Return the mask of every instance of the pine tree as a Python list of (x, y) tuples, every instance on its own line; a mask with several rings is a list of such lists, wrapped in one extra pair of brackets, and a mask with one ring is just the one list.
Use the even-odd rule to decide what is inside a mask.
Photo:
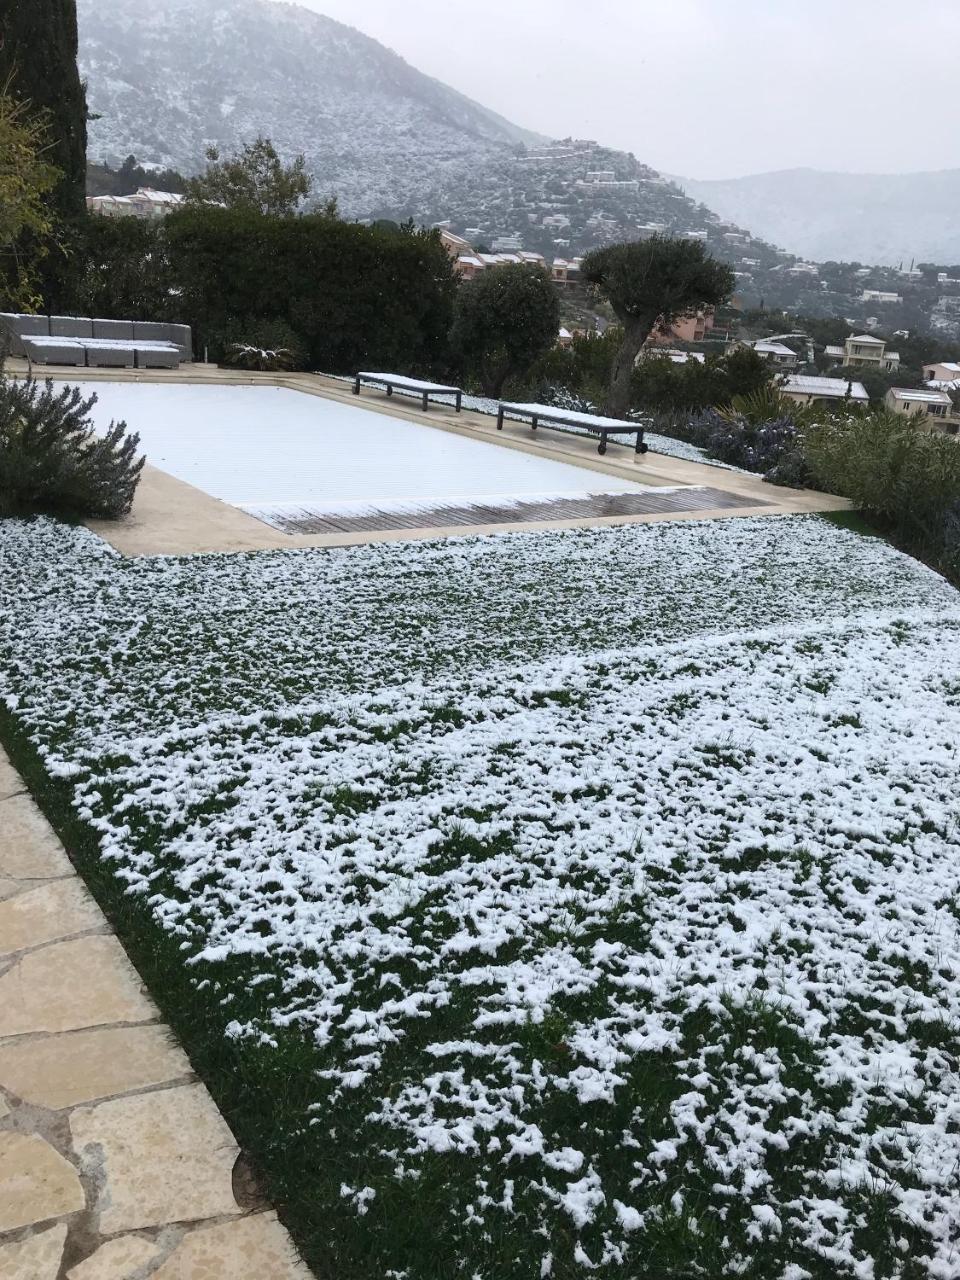
[(78, 39), (76, 0), (0, 0), (0, 87), (7, 85), (13, 98), (29, 102), (34, 113), (46, 112), (51, 146), (43, 158), (63, 175), (50, 197), (51, 211), (59, 222), (68, 224), (84, 214), (87, 126), (86, 94), (77, 67)]

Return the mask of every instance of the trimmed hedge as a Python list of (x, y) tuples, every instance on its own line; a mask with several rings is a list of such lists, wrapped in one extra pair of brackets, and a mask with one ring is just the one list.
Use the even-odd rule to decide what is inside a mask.
[(282, 323), (301, 338), (309, 367), (346, 374), (368, 366), (411, 372), (438, 372), (445, 366), (456, 285), (453, 265), (437, 233), (362, 226), (320, 214), (293, 218), (271, 218), (247, 210), (200, 207), (180, 209), (166, 220), (163, 236), (179, 316), (193, 327), (198, 351), (209, 346), (210, 359), (222, 359), (224, 335), (235, 330), (238, 316), (248, 323)]

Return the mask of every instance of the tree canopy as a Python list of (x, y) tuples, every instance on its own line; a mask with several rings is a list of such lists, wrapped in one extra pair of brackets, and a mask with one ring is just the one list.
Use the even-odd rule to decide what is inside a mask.
[(0, 91), (0, 311), (36, 311), (41, 305), (39, 271), (41, 261), (55, 241), (55, 226), (48, 199), (61, 177), (60, 171), (48, 159), (50, 148), (45, 118), (30, 113), (26, 104)]
[[(270, 139), (260, 136), (254, 142), (245, 144), (239, 154), (223, 159), (217, 147), (209, 147), (206, 153), (208, 164), (205, 173), (187, 182), (187, 195), (192, 202), (218, 204), (231, 209), (248, 209), (268, 216), (285, 217), (296, 215), (312, 190), (312, 181), (306, 170), (305, 158), (301, 153), (288, 165), (284, 165)], [(335, 211), (335, 203), (326, 207), (329, 214)]]
[(476, 375), (486, 395), (499, 397), (507, 380), (527, 373), (536, 361), (556, 343), (561, 319), (557, 291), (542, 267), (522, 264), (509, 264), (488, 269), (459, 288), (450, 344), (463, 365)]
[(29, 0), (1, 5), (0, 42), (0, 84), (9, 95), (36, 115), (47, 113), (49, 149), (44, 159), (57, 170), (57, 183), (44, 197), (53, 210), (54, 218), (62, 223), (81, 219), (85, 213), (86, 133), (87, 112), (85, 92), (77, 67), (78, 40), (76, 0)]
[(731, 268), (711, 257), (701, 241), (655, 236), (644, 241), (610, 246), (589, 252), (581, 266), (581, 277), (608, 301), (623, 329), (623, 342), (612, 369), (605, 408), (607, 412), (621, 417), (629, 408), (633, 367), (643, 344), (657, 326), (668, 327), (681, 318), (695, 314), (700, 307), (720, 305), (731, 293), (735, 282)]

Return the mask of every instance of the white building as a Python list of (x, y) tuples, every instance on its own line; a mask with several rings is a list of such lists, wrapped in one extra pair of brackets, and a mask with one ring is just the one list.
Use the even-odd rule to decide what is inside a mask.
[(785, 369), (795, 369), (799, 362), (799, 357), (791, 348), (782, 343), (769, 339), (754, 341), (748, 345), (769, 363)]
[(841, 379), (802, 375), (791, 375), (786, 377), (781, 385), (782, 395), (803, 405), (820, 404), (842, 405), (844, 401), (859, 405), (869, 403), (869, 397), (862, 383)]
[(183, 203), (186, 197), (177, 193), (159, 191), (146, 187), (141, 187), (133, 195), (87, 197), (86, 202), (88, 212), (101, 216), (114, 218), (131, 217), (143, 219), (154, 219), (164, 217)]
[(954, 362), (931, 362), (923, 366), (923, 377), (927, 382), (935, 385), (939, 384), (954, 385), (960, 383), (960, 363)]
[(923, 420), (923, 425), (927, 425), (931, 430), (956, 432), (959, 418), (954, 415), (952, 399), (946, 391), (931, 389), (911, 389), (894, 387), (889, 389), (885, 398), (887, 408), (902, 415)]
[(862, 366), (888, 372), (899, 368), (900, 356), (898, 352), (887, 351), (885, 340), (866, 334), (855, 335), (851, 334), (846, 340), (843, 346), (829, 346), (825, 347), (825, 356), (830, 360), (838, 362), (845, 366)]

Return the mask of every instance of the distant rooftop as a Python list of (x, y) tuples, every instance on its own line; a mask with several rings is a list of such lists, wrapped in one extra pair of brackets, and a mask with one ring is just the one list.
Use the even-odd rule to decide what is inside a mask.
[(793, 375), (786, 378), (782, 385), (784, 391), (813, 396), (842, 399), (847, 398), (859, 402), (866, 402), (869, 398), (865, 389), (861, 383), (842, 379), (803, 375)]
[(890, 389), (891, 394), (898, 399), (907, 402), (941, 404), (952, 405), (951, 397), (944, 391), (901, 388), (894, 387)]

